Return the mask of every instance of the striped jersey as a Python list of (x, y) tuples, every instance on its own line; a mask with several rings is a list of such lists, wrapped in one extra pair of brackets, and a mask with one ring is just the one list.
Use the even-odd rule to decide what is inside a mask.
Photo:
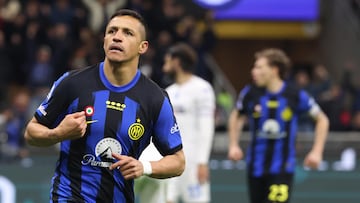
[(320, 108), (313, 98), (309, 96), (306, 92), (284, 82), (284, 84), (280, 91), (276, 93), (270, 93), (264, 88), (260, 88), (253, 85), (248, 85), (240, 92), (236, 107), (240, 112), (248, 117), (251, 136), (251, 141), (247, 151), (247, 162), (249, 174), (255, 177), (259, 177), (264, 175), (273, 174), (294, 173), (296, 164), (296, 154), (295, 149), (297, 130), (297, 120), (299, 115), (303, 113), (309, 113), (313, 116), (320, 112)]
[(104, 62), (97, 65), (91, 66), (84, 69), (66, 73), (55, 82), (47, 97), (36, 111), (35, 116), (38, 122), (50, 128), (55, 128), (67, 114), (81, 111), (85, 111), (86, 119), (88, 124), (84, 138), (73, 140), (66, 140), (61, 143), (61, 149), (52, 183), (50, 202), (109, 202), (130, 203), (134, 202), (133, 180), (125, 180), (119, 170), (109, 170), (109, 166), (117, 161), (112, 157), (112, 152), (133, 157), (137, 159), (148, 144), (151, 137), (154, 144), (163, 156), (173, 154), (182, 148), (182, 143), (180, 135), (170, 102), (166, 93), (154, 83), (138, 71), (131, 82), (123, 86), (113, 86), (106, 78), (104, 72)]

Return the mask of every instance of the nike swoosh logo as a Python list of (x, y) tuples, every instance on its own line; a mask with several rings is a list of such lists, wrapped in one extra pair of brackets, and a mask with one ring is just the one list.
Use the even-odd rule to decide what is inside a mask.
[(87, 124), (91, 124), (99, 121), (97, 120), (89, 120), (91, 121), (86, 121)]

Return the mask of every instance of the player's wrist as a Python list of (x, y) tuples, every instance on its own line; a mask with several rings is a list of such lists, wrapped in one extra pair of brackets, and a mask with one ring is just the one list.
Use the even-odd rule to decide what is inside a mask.
[(142, 160), (140, 161), (143, 167), (143, 175), (151, 175), (152, 173), (152, 167), (150, 162), (148, 161), (144, 161)]

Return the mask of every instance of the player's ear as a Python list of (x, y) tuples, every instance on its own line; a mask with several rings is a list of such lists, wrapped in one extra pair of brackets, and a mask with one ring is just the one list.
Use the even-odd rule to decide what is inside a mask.
[(149, 42), (145, 40), (141, 42), (139, 46), (139, 54), (143, 54), (147, 51), (149, 44)]

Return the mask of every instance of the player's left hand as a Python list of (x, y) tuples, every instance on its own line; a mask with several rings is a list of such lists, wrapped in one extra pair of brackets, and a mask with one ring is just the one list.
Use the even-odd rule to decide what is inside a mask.
[(198, 180), (200, 184), (203, 184), (207, 182), (209, 178), (209, 172), (208, 165), (204, 164), (199, 164), (198, 167)]
[(305, 158), (304, 162), (304, 166), (308, 167), (312, 169), (318, 169), (318, 167), (319, 167), (322, 160), (322, 154), (318, 152), (314, 151), (310, 151), (306, 157)]
[(138, 178), (138, 177), (142, 176), (143, 172), (143, 167), (142, 163), (138, 160), (132, 157), (118, 154), (113, 153), (112, 156), (118, 160), (118, 161), (110, 166), (110, 170), (118, 169), (126, 180)]

